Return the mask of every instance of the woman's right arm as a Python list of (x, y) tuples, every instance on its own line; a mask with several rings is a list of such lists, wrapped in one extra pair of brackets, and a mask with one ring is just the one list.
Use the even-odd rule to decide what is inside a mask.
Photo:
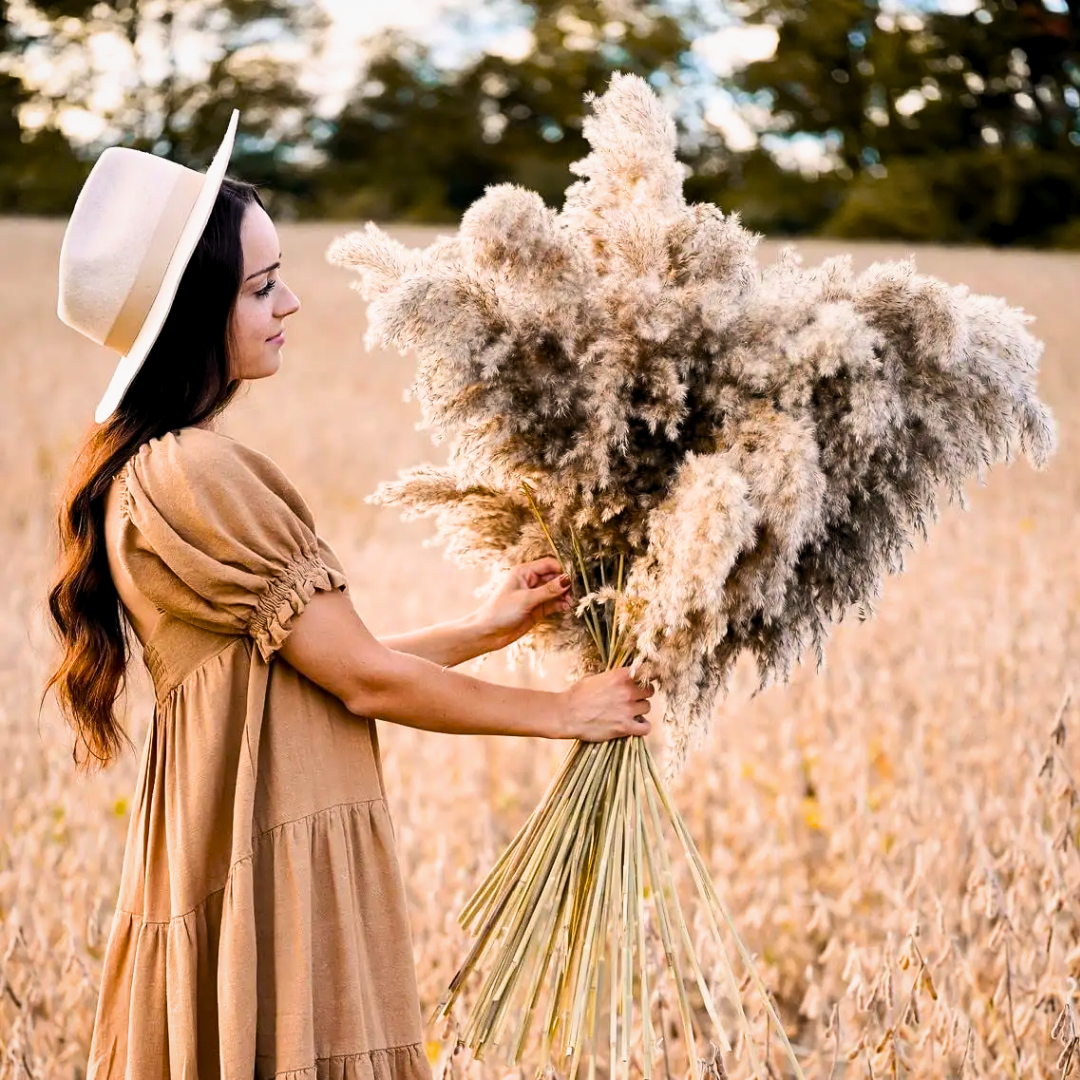
[(319, 591), (298, 617), (278, 653), (290, 665), (339, 699), (356, 715), (375, 717), (426, 730), (459, 734), (512, 735), (601, 741), (622, 736), (647, 734), (651, 726), (646, 718), (653, 689), (637, 684), (624, 668), (583, 679), (561, 692), (547, 692), (499, 685), (438, 666), (423, 659), (387, 648), (365, 627), (349, 598), (341, 593)]

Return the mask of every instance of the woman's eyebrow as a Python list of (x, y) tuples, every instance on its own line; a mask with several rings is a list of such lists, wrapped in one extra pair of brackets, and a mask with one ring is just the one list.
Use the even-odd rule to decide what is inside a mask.
[(279, 252), (278, 261), (265, 268), (245, 277), (245, 281), (250, 280), (263, 274), (273, 270), (279, 268), (281, 264), (280, 260), (281, 258), (281, 254)]

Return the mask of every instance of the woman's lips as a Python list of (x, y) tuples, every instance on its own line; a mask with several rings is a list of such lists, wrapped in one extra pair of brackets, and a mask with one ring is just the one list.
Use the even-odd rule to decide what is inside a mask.
[(267, 339), (267, 343), (275, 345), (280, 345), (284, 343), (285, 338), (284, 331), (280, 331), (276, 336)]

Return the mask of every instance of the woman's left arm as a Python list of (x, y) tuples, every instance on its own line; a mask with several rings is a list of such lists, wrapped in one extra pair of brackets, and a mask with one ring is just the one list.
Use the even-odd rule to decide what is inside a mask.
[(567, 594), (569, 580), (561, 576), (560, 564), (551, 557), (512, 567), (498, 592), (489, 597), (478, 609), (463, 618), (379, 639), (386, 648), (420, 657), (443, 667), (452, 667), (481, 655), (507, 646), (548, 616), (569, 609), (570, 603)]
[(380, 638), (381, 644), (390, 649), (420, 657), (443, 667), (452, 667), (501, 647), (491, 639), (476, 619), (476, 612), (464, 618), (426, 627), (417, 630)]

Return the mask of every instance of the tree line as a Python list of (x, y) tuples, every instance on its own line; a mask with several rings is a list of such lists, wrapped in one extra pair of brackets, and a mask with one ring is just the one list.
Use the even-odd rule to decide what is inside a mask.
[[(422, 43), (391, 32), (372, 42), (363, 72), (335, 116), (322, 116), (302, 77), (332, 29), (316, 5), (302, 0), (18, 0), (0, 0), (0, 213), (66, 214), (99, 146), (74, 145), (62, 132), (65, 115), (101, 116), (130, 145), (205, 168), (234, 106), (243, 118), (231, 169), (264, 187), (276, 215), (452, 223), (493, 182), (521, 183), (557, 206), (572, 177), (567, 166), (587, 152), (581, 132), (586, 91), (602, 92), (613, 70), (640, 73), (676, 107), (689, 197), (740, 212), (746, 225), (770, 233), (1080, 248), (1080, 0), (973, 0), (972, 7), (885, 6), (870, 0), (735, 0), (728, 13), (744, 24), (773, 27), (778, 41), (772, 56), (745, 65), (712, 87), (693, 42), (716, 25), (704, 0), (672, 6), (657, 0), (550, 0), (515, 0), (515, 17), (531, 31), (529, 49), (514, 57), (483, 51), (447, 67)], [(714, 89), (754, 117), (760, 139), (749, 149), (735, 149), (702, 117), (700, 105)]]

